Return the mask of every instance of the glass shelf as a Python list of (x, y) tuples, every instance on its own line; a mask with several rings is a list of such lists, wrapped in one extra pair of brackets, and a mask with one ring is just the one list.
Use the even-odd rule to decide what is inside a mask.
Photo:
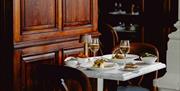
[(139, 12), (131, 13), (122, 13), (118, 11), (113, 11), (115, 12), (109, 12), (110, 15), (125, 15), (136, 16), (140, 15)]

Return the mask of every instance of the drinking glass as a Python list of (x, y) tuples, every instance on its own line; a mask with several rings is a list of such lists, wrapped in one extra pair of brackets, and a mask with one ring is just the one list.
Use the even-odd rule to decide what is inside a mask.
[(126, 58), (126, 53), (127, 55), (130, 51), (130, 41), (128, 40), (121, 40), (120, 43), (120, 49), (121, 53), (125, 56), (123, 57)]
[(97, 38), (92, 38), (91, 42), (89, 44), (89, 49), (93, 52), (93, 56), (96, 56), (96, 52), (98, 51), (100, 46), (99, 43), (99, 39)]

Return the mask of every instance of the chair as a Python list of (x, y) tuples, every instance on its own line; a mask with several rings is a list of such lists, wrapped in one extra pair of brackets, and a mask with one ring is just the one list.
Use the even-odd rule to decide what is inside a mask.
[[(130, 53), (135, 54), (140, 56), (146, 52), (156, 55), (159, 59), (159, 54), (158, 50), (154, 45), (147, 43), (142, 43), (134, 42), (130, 44)], [(118, 51), (120, 52), (121, 51), (117, 49), (119, 49), (119, 45), (115, 45), (117, 46), (113, 48), (112, 53), (114, 53)]]
[(108, 24), (102, 23), (100, 27), (101, 28), (103, 29), (100, 29), (101, 34), (100, 38), (101, 42), (101, 46), (103, 54), (110, 54), (112, 50), (112, 48), (114, 48), (119, 42), (118, 34), (117, 33), (113, 28), (112, 26)]
[[(141, 87), (141, 85), (143, 81), (143, 85), (146, 87), (148, 87), (149, 83), (148, 84), (144, 84), (147, 83), (149, 79), (152, 80), (153, 80), (153, 79), (158, 77), (158, 71), (157, 71), (154, 73), (148, 74), (146, 77), (142, 76), (141, 77), (137, 79), (133, 79), (128, 82), (132, 84), (129, 85), (135, 85), (133, 84), (137, 83), (137, 86), (131, 86), (123, 87), (119, 87), (118, 86), (117, 91), (147, 91), (149, 90)], [(158, 50), (154, 45), (147, 43), (131, 43), (130, 47), (131, 49), (130, 48), (130, 53), (139, 55), (140, 56), (146, 52), (156, 55), (158, 58), (157, 62), (158, 60), (159, 62), (159, 54)], [(113, 53), (114, 52), (120, 51), (118, 47), (119, 47), (119, 45), (117, 46), (113, 49)], [(140, 87), (137, 87), (138, 86)]]
[[(118, 88), (117, 89), (117, 91), (136, 91), (134, 90), (141, 91), (148, 91), (148, 89), (144, 88), (143, 88), (140, 86), (143, 81), (144, 83), (148, 80), (144, 81), (147, 78), (142, 76), (136, 79), (131, 80), (127, 82), (124, 82), (122, 85), (126, 84), (124, 85), (126, 86), (115, 86), (117, 83), (117, 81), (107, 80), (105, 80), (105, 85), (109, 86), (107, 87), (108, 91), (115, 91), (114, 89)], [(136, 54), (139, 55), (144, 54), (142, 53), (146, 52), (156, 55), (158, 58), (157, 62), (158, 60), (159, 62), (159, 54), (158, 50), (154, 45), (146, 43), (131, 43), (131, 49), (130, 53)], [(118, 50), (119, 44), (119, 38), (117, 33), (113, 28), (113, 27), (107, 24), (102, 25), (107, 29), (104, 29), (102, 30), (105, 32), (104, 30), (109, 30), (107, 31), (108, 32), (101, 35), (107, 36), (105, 37), (104, 38), (105, 41), (106, 39), (108, 35), (108, 38), (111, 38), (110, 36), (112, 36), (112, 38), (111, 40), (109, 44), (109, 40), (107, 44), (107, 45), (111, 44), (112, 42), (112, 46), (108, 46), (105, 48), (104, 49), (106, 50), (110, 48), (112, 48), (112, 51), (110, 52), (114, 53), (115, 51), (121, 51), (119, 50)], [(128, 84), (131, 83), (131, 85), (134, 83), (137, 83), (137, 86), (131, 86), (127, 86), (127, 84)], [(158, 73), (157, 71), (153, 77), (156, 78), (157, 78)], [(152, 75), (151, 73), (150, 78)]]
[(37, 66), (36, 71), (34, 71), (33, 76), (34, 85), (33, 86), (34, 91), (76, 91), (76, 90), (68, 88), (69, 85), (65, 83), (67, 82), (68, 83), (72, 81), (72, 83), (75, 83), (74, 86), (78, 87), (80, 84), (81, 90), (79, 88), (78, 91), (92, 91), (91, 88), (89, 80), (86, 75), (79, 70), (77, 69), (65, 66), (55, 65), (42, 64)]

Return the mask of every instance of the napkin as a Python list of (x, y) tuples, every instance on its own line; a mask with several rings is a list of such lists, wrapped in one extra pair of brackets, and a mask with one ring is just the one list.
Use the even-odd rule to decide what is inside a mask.
[(80, 64), (80, 67), (88, 68), (93, 66), (93, 62), (89, 61), (90, 62), (85, 62)]

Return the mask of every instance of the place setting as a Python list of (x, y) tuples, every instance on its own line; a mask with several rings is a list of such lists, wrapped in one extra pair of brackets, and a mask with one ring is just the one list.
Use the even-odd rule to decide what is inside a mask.
[(117, 66), (116, 64), (112, 62), (108, 62), (108, 60), (101, 58), (103, 57), (97, 56), (96, 57), (96, 53), (99, 49), (99, 39), (97, 38), (91, 38), (88, 44), (88, 49), (93, 53), (93, 57), (88, 57), (86, 56), (82, 53), (81, 52), (78, 56), (77, 54), (77, 57), (69, 57), (64, 60), (65, 61), (65, 65), (68, 66), (76, 68), (85, 68), (86, 70), (101, 71), (111, 70), (115, 68)]
[(111, 54), (108, 54), (100, 56), (96, 56), (96, 53), (99, 49), (99, 42), (98, 38), (93, 38), (88, 45), (88, 49), (92, 52), (93, 52), (93, 56), (92, 57), (88, 57), (81, 53), (76, 57), (69, 57), (64, 60), (65, 64), (65, 66), (68, 66), (80, 69), (83, 69), (91, 71), (109, 71), (117, 69), (120, 71), (127, 72), (139, 72), (139, 68), (140, 70), (142, 66), (149, 65), (154, 64), (157, 59), (157, 57), (152, 54), (151, 54), (147, 52), (142, 55), (130, 54), (130, 41), (128, 40), (121, 40), (120, 43), (119, 48), (115, 49), (117, 51)]

